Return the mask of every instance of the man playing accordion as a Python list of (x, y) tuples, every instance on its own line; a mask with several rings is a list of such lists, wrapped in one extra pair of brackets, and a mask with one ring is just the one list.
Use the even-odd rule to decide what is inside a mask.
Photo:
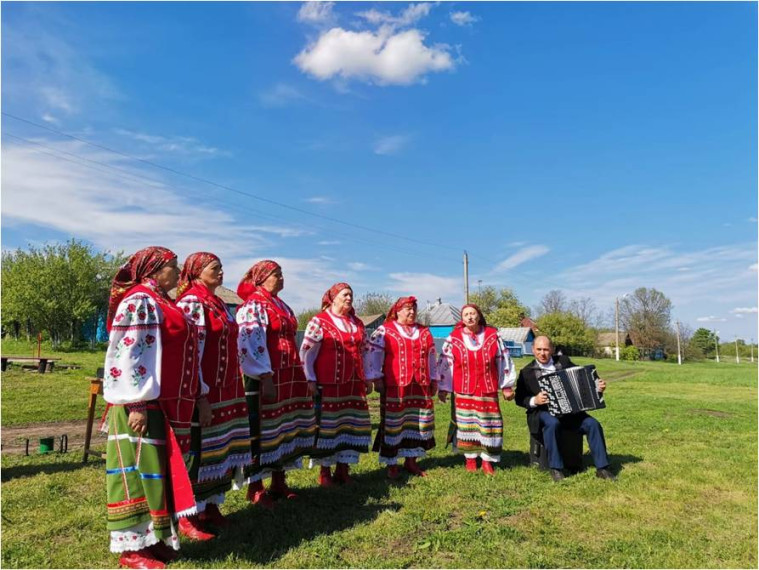
[[(576, 366), (567, 356), (561, 355), (553, 356), (554, 347), (548, 337), (542, 336), (536, 338), (533, 344), (534, 360), (521, 370), (517, 381), (516, 396), (515, 400), (518, 405), (525, 408), (530, 432), (534, 436), (542, 433), (543, 443), (546, 449), (551, 475), (554, 481), (559, 481), (564, 478), (563, 470), (564, 466), (557, 441), (557, 436), (560, 430), (571, 430), (587, 437), (596, 470), (597, 477), (604, 479), (616, 479), (609, 469), (609, 464), (603, 430), (599, 422), (585, 412), (575, 413), (557, 417), (548, 412), (548, 395), (540, 387), (538, 378), (552, 372)], [(603, 380), (598, 380), (598, 392), (603, 392), (607, 386)]]

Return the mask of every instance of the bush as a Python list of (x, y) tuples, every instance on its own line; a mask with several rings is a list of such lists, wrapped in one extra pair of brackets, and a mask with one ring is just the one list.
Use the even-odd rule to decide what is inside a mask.
[(636, 361), (640, 359), (640, 352), (638, 348), (634, 346), (628, 346), (620, 351), (620, 359), (627, 361)]

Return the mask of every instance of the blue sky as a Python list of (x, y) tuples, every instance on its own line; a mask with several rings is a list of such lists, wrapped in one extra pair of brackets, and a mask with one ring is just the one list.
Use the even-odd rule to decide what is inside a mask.
[(642, 286), (660, 288), (674, 303), (673, 319), (718, 330), (724, 339), (757, 337), (757, 8), (755, 3), (548, 3), (28, 3), (2, 4), (2, 246), (6, 249), (75, 236), (104, 249), (131, 251), (152, 243), (172, 247), (182, 258), (199, 249), (217, 252), (226, 264), (226, 285), (233, 288), (248, 265), (267, 256), (283, 263), (287, 285), (282, 296), (298, 310), (316, 305), (323, 291), (336, 280), (348, 280), (358, 293), (377, 291), (462, 303), (462, 250), (470, 253), (470, 285), (512, 286), (522, 301), (534, 308), (549, 289), (562, 289), (569, 298), (591, 297), (601, 313), (608, 313), (616, 297)]

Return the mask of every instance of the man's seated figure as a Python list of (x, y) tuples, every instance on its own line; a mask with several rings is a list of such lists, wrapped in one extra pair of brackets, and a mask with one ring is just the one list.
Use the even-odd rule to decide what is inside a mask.
[[(553, 345), (547, 336), (536, 337), (533, 346), (534, 360), (522, 369), (518, 377), (515, 401), (520, 406), (526, 408), (528, 426), (531, 434), (535, 435), (542, 434), (548, 458), (550, 472), (554, 482), (564, 478), (564, 464), (559, 450), (557, 437), (559, 430), (571, 430), (586, 436), (596, 469), (596, 475), (600, 478), (614, 480), (614, 475), (608, 470), (609, 462), (602, 427), (598, 421), (584, 412), (558, 417), (551, 415), (548, 411), (548, 396), (539, 386), (538, 378), (551, 372), (577, 366), (565, 355), (553, 356)], [(598, 389), (602, 393), (607, 386), (603, 380), (599, 380)]]

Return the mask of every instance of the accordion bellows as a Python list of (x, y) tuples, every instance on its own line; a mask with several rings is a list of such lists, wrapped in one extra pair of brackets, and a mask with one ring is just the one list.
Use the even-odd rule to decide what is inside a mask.
[(548, 394), (548, 410), (551, 415), (562, 416), (606, 407), (603, 395), (597, 391), (597, 382), (598, 376), (594, 365), (578, 366), (555, 371), (542, 376), (538, 380), (540, 388)]

